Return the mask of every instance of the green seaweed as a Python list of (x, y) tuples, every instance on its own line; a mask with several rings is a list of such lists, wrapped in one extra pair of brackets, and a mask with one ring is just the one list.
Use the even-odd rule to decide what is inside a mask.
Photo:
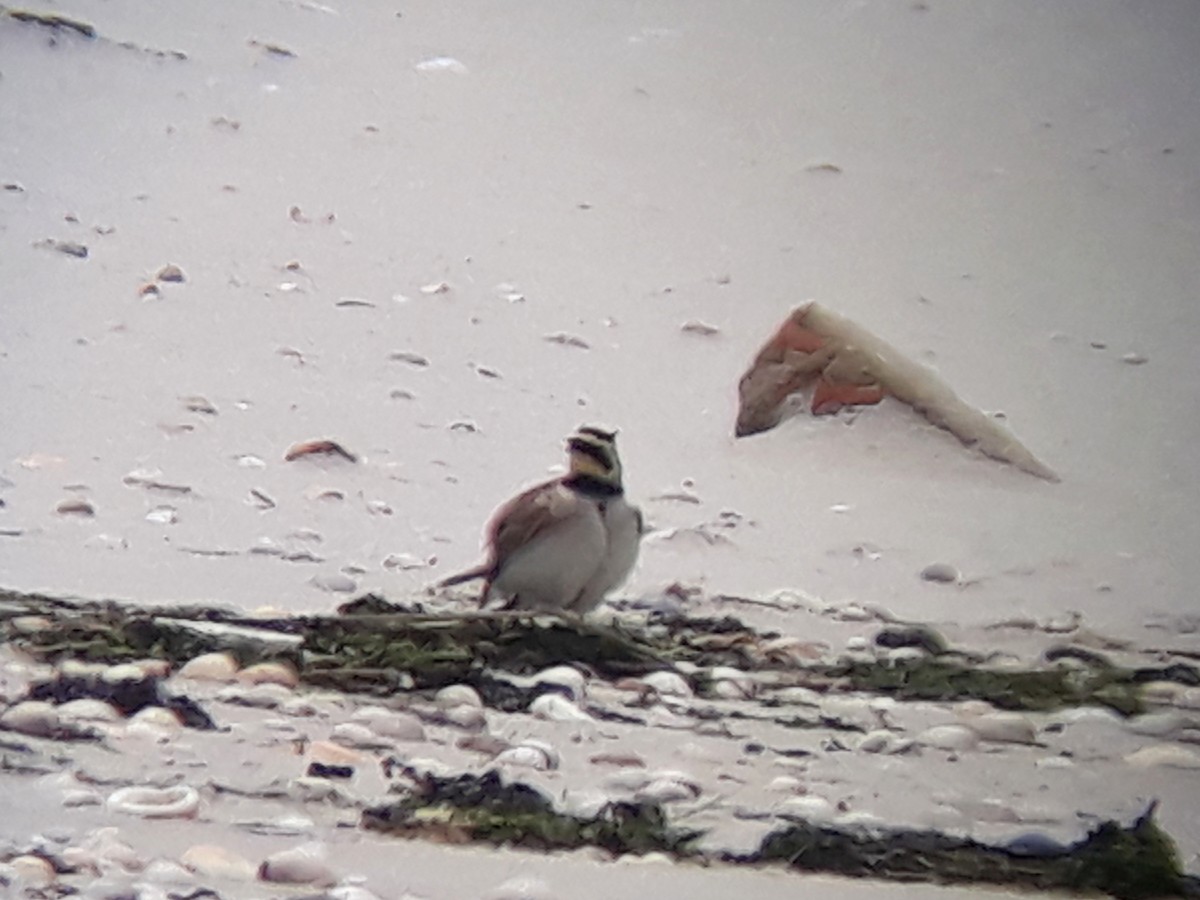
[(1035, 853), (1020, 845), (994, 846), (930, 831), (894, 830), (856, 832), (803, 822), (767, 834), (756, 853), (729, 859), (743, 863), (782, 861), (792, 868), (854, 876), (940, 883), (982, 883), (1019, 886), (1041, 890), (1062, 889), (1103, 893), (1125, 900), (1159, 897), (1198, 896), (1200, 889), (1195, 880), (1183, 874), (1173, 842), (1154, 822), (1155, 802), (1128, 828), (1110, 820), (1100, 824), (1079, 842), (1068, 846), (1040, 843)]
[(703, 832), (671, 826), (658, 804), (620, 802), (610, 803), (593, 817), (579, 817), (556, 811), (549, 799), (534, 788), (520, 783), (505, 784), (493, 769), (481, 776), (467, 775), (444, 779), (428, 775), (415, 775), (417, 786), (400, 800), (364, 810), (361, 823), (367, 828), (407, 837), (431, 837), (458, 842), (474, 842), (547, 850), (597, 846), (617, 855), (631, 853), (639, 855), (656, 851), (682, 858), (694, 855), (693, 843)]

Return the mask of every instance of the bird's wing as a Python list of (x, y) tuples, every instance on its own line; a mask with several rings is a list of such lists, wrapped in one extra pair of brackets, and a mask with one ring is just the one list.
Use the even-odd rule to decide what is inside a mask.
[(490, 528), (492, 545), (497, 566), (549, 528), (577, 513), (588, 501), (556, 479), (532, 487), (506, 502), (494, 515)]

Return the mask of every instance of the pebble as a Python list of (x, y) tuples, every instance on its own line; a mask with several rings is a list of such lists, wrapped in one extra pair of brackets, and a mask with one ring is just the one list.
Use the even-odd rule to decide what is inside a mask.
[(299, 683), (299, 676), (294, 667), (287, 662), (264, 662), (249, 666), (237, 673), (236, 677), (238, 681), (244, 684), (276, 684), (291, 688), (297, 687)]
[(529, 710), (530, 714), (537, 718), (549, 721), (562, 722), (577, 722), (592, 721), (591, 716), (580, 708), (572, 701), (556, 693), (539, 695), (530, 705)]
[(969, 726), (952, 724), (932, 727), (916, 735), (916, 742), (925, 746), (943, 750), (958, 751), (976, 748), (980, 740), (979, 734)]
[(202, 681), (231, 682), (235, 680), (239, 669), (238, 661), (230, 654), (225, 652), (214, 652), (200, 655), (188, 661), (178, 672), (178, 677), (191, 680)]
[(916, 742), (911, 739), (902, 737), (890, 731), (879, 729), (867, 733), (859, 742), (857, 748), (860, 752), (890, 755), (895, 755), (907, 752), (913, 748)]
[(51, 737), (61, 729), (62, 725), (58, 711), (53, 704), (43, 701), (23, 701), (11, 707), (0, 716), (0, 727), (23, 734), (41, 737)]
[(1200, 769), (1200, 754), (1179, 744), (1165, 743), (1144, 747), (1124, 757), (1125, 763), (1138, 768), (1155, 768)]
[(106, 805), (110, 810), (140, 816), (144, 818), (194, 818), (199, 809), (200, 801), (199, 793), (193, 788), (183, 784), (166, 788), (142, 787), (135, 786), (119, 789), (109, 796)]
[(262, 862), (258, 869), (258, 878), (263, 881), (288, 884), (310, 884), (315, 886), (326, 887), (333, 885), (337, 880), (329, 866), (324, 860), (324, 851), (320, 845), (308, 844), (271, 854)]

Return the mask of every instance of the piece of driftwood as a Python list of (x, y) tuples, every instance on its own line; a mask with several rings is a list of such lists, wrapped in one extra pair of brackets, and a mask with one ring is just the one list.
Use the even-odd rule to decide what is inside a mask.
[(888, 395), (910, 406), (930, 422), (954, 435), (964, 444), (989, 457), (1051, 482), (1060, 480), (1053, 470), (1039, 460), (994, 418), (965, 402), (930, 368), (916, 362), (862, 326), (810, 300), (793, 310), (756, 356), (739, 383), (740, 402), (735, 435), (742, 437), (771, 429), (783, 419), (789, 397), (811, 389), (810, 409), (814, 415), (829, 414), (845, 406), (876, 404)]

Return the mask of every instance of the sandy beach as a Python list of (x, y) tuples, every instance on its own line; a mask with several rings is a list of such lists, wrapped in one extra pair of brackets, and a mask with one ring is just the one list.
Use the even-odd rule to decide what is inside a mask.
[[(172, 6), (41, 0), (0, 14), (0, 588), (153, 604), (205, 603), (276, 614), (324, 613), (365, 592), (402, 602), (476, 559), (487, 515), (518, 489), (561, 470), (563, 437), (585, 421), (617, 427), (628, 489), (653, 528), (614, 609), (654, 610), (671, 583), (692, 615), (734, 615), (760, 630), (856, 653), (887, 620), (930, 622), (954, 644), (1033, 665), (1059, 639), (1088, 645), (1129, 666), (1193, 664), (1200, 653), (1197, 543), (1200, 286), (1200, 11), (1190, 2), (801, 3), (351, 4), (282, 0)], [(1200, 872), (1194, 772), (1197, 713), (1186, 684), (1158, 695), (1175, 720), (1158, 731), (1100, 718), (1031, 717), (1040, 747), (1007, 747), (953, 770), (954, 828), (971, 835), (1135, 815), (1154, 796), (1189, 873)], [(973, 453), (896, 402), (828, 417), (798, 416), (759, 436), (734, 439), (738, 375), (790, 309), (812, 297), (933, 368), (969, 403), (996, 415), (1062, 478), (1054, 485)], [(587, 890), (794, 894), (799, 875), (453, 849), (345, 833), (333, 815), (313, 827), (377, 896), (481, 897), (521, 871), (534, 871), (548, 896), (612, 896)], [(811, 789), (892, 824), (903, 819), (906, 784), (936, 792), (945, 760), (824, 755), (811, 772), (842, 787)], [(73, 810), (72, 840), (112, 823), (144, 854), (169, 857), (232, 833), (228, 811), (159, 831), (140, 830), (102, 807)], [(4, 774), (11, 804), (0, 838), (17, 845), (64, 820), (58, 797)], [(726, 795), (736, 741), (692, 758), (706, 798)], [(913, 704), (893, 714), (906, 735), (962, 718), (959, 707)], [(667, 764), (658, 731), (632, 728), (585, 739), (640, 747), (650, 767)], [(289, 446), (334, 439), (357, 460), (284, 460)], [(9, 654), (4, 703), (14, 703), (42, 663)], [(844, 898), (909, 892), (897, 886), (832, 880), (820, 890)], [(402, 884), (379, 868), (387, 866), (454, 870)], [(740, 790), (754, 791), (785, 772), (761, 760)], [(1170, 764), (1128, 764), (1141, 749), (1176, 746)], [(490, 725), (515, 741), (530, 717), (504, 714)], [(328, 699), (320, 732), (357, 707)], [(950, 584), (920, 578), (931, 563), (957, 570)], [(1038, 769), (1035, 760), (1070, 752), (1072, 767)], [(768, 815), (772, 803), (757, 796), (728, 802)], [(558, 788), (588, 770), (583, 749)], [(572, 740), (561, 724), (540, 736), (557, 744)], [(221, 896), (255, 896), (255, 885), (233, 884)], [(191, 751), (215, 765), (219, 745)]]

